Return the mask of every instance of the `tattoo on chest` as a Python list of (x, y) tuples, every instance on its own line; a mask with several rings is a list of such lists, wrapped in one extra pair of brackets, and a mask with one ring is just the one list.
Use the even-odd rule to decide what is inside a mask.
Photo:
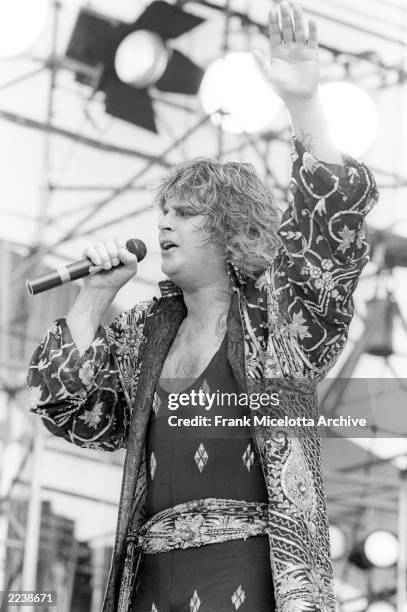
[(301, 142), (307, 152), (314, 156), (315, 156), (315, 149), (313, 141), (312, 136), (311, 134), (302, 129), (301, 132), (300, 142)]

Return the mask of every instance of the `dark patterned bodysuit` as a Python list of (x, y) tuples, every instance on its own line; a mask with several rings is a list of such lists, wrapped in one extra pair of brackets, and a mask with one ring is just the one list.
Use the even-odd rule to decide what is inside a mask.
[[(262, 502), (267, 502), (267, 493), (259, 459), (248, 427), (171, 427), (168, 423), (168, 416), (191, 418), (198, 415), (214, 418), (215, 413), (229, 418), (243, 417), (248, 409), (239, 405), (213, 406), (207, 411), (202, 405), (179, 406), (176, 410), (169, 410), (169, 392), (157, 386), (147, 441), (147, 495), (146, 506), (147, 518), (165, 509), (190, 500), (210, 497)], [(275, 608), (272, 576), (270, 566), (269, 540), (266, 534), (198, 547), (144, 555), (138, 576), (138, 585), (132, 606), (132, 612), (232, 612), (238, 610), (250, 612), (272, 612)], [(190, 395), (192, 391), (235, 393), (241, 392), (227, 360), (226, 338), (204, 371), (192, 384), (181, 391)]]

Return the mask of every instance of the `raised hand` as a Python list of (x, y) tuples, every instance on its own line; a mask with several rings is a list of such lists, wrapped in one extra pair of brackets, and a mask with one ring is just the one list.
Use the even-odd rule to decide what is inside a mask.
[[(302, 7), (296, 4), (292, 8), (288, 2), (282, 2), (277, 10), (273, 8), (269, 14), (269, 37), (270, 57), (269, 61), (262, 53), (256, 51), (253, 53), (257, 64), (264, 77), (273, 89), (283, 100), (287, 106), (302, 100), (312, 99), (317, 94), (319, 79), (319, 56), (318, 49), (317, 28), (315, 20), (309, 20), (308, 37)], [(279, 13), (281, 20), (281, 27), (279, 21)]]

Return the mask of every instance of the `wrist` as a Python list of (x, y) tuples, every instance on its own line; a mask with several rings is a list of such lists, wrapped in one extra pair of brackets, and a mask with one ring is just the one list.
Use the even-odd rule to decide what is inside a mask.
[(105, 286), (97, 287), (91, 286), (84, 284), (81, 289), (78, 295), (78, 299), (86, 301), (94, 302), (92, 301), (110, 302), (114, 299), (118, 291), (118, 289), (113, 286)]
[(68, 314), (71, 320), (77, 318), (87, 320), (90, 322), (95, 323), (97, 328), (99, 324), (114, 298), (116, 294), (105, 289), (93, 288), (89, 288), (85, 286), (81, 291), (77, 297)]

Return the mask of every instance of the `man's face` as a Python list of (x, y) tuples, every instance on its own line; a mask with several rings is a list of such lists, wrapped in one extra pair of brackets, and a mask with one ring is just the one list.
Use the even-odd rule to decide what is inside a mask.
[(180, 286), (194, 286), (197, 278), (211, 278), (211, 275), (218, 274), (220, 270), (224, 270), (224, 253), (221, 245), (208, 241), (210, 236), (207, 231), (203, 229), (205, 215), (196, 213), (196, 209), (187, 201), (182, 201), (174, 197), (168, 199), (160, 215), (158, 226), (162, 260), (162, 271)]

